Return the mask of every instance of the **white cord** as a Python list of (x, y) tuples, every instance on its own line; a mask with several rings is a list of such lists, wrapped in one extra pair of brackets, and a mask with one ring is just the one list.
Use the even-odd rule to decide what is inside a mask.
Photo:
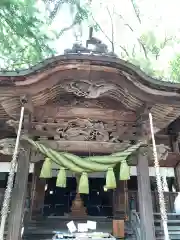
[(16, 170), (17, 162), (18, 149), (19, 145), (20, 137), (22, 126), (24, 115), (24, 107), (21, 107), (20, 119), (19, 124), (16, 141), (13, 155), (11, 163), (10, 170), (8, 178), (7, 186), (5, 191), (3, 204), (1, 212), (1, 216), (0, 231), (0, 240), (4, 240), (4, 234), (5, 226), (8, 214), (11, 197), (11, 193), (13, 188), (14, 178)]
[(167, 218), (167, 214), (166, 209), (164, 196), (163, 189), (160, 172), (160, 167), (158, 159), (157, 151), (154, 134), (153, 121), (152, 115), (153, 114), (149, 113), (149, 118), (151, 133), (153, 148), (154, 164), (156, 176), (157, 186), (159, 198), (160, 209), (162, 222), (164, 233), (165, 240), (170, 240), (168, 231)]

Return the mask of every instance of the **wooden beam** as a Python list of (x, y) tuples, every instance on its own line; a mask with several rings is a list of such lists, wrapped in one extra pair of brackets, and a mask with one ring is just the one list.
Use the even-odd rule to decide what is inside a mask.
[[(89, 153), (100, 154), (110, 154), (116, 152), (122, 151), (127, 148), (125, 144), (121, 143), (100, 142), (90, 141), (65, 141), (45, 140), (44, 140), (37, 141), (58, 151), (66, 151), (79, 154), (85, 154)], [(180, 153), (170, 152), (169, 152), (166, 160), (160, 160), (160, 166), (163, 167), (175, 167), (180, 160)], [(0, 154), (0, 162), (10, 162), (11, 160), (11, 156), (4, 155)], [(43, 157), (38, 155), (40, 154), (35, 152), (35, 156), (32, 157), (31, 162), (37, 162), (43, 159)], [(130, 160), (130, 165), (132, 166), (136, 166), (137, 164), (137, 160), (136, 156), (132, 156)], [(149, 162), (149, 166), (154, 166), (154, 162), (150, 156), (148, 160)]]
[[(179, 193), (180, 189), (180, 156), (179, 158), (174, 170), (175, 170), (175, 177), (176, 189)], [(177, 137), (175, 138), (176, 137), (171, 137), (172, 145), (172, 149), (176, 154), (180, 155), (179, 142)]]
[[(44, 131), (45, 130), (41, 130), (37, 129), (39, 130), (30, 129), (29, 132), (29, 137), (33, 138), (34, 137), (45, 137), (50, 138), (48, 137), (56, 139), (56, 136), (60, 137), (59, 136), (58, 130), (57, 133), (55, 129), (51, 129), (49, 128), (48, 130)], [(118, 140), (124, 141), (128, 142), (126, 141), (134, 141), (132, 140), (136, 141), (141, 140), (141, 137), (138, 135), (133, 135), (133, 133), (131, 134), (123, 132), (126, 131), (127, 128), (121, 127), (121, 130), (117, 132), (117, 134), (123, 134), (118, 137)], [(129, 133), (131, 130), (132, 129), (128, 129)], [(80, 136), (77, 136), (77, 141), (79, 140), (78, 137)], [(81, 130), (79, 127), (79, 131)], [(63, 139), (60, 141), (64, 141)], [(108, 143), (106, 142), (105, 142), (103, 143)], [(110, 141), (109, 143), (111, 143)], [(115, 131), (114, 132), (116, 133)], [(72, 137), (73, 139), (73, 136)]]
[(176, 188), (177, 192), (180, 192), (180, 163), (178, 163), (175, 168), (174, 171), (175, 169), (175, 178)]
[(117, 220), (125, 220), (126, 216), (126, 207), (127, 201), (126, 203), (127, 195), (127, 181), (122, 181), (118, 180), (117, 183), (117, 188), (114, 190), (113, 195), (113, 218)]
[(20, 99), (21, 105), (22, 103), (25, 109), (25, 113), (30, 114), (34, 113), (33, 112), (33, 108), (34, 108), (32, 100), (32, 97), (31, 96), (27, 94), (24, 94), (20, 96)]
[[(160, 167), (175, 167), (179, 161), (180, 159), (180, 154), (178, 154), (173, 152), (169, 152), (167, 157), (166, 160), (161, 160), (159, 161)], [(132, 166), (136, 166), (138, 163), (137, 159), (135, 155), (133, 155), (130, 160), (130, 165)], [(150, 167), (154, 167), (154, 163), (153, 156), (148, 158), (148, 164)]]
[(126, 122), (133, 122), (136, 120), (136, 116), (135, 112), (129, 111), (120, 111), (108, 109), (94, 108), (71, 107), (60, 107), (56, 105), (47, 105), (40, 107), (34, 108), (34, 115), (38, 121), (42, 121), (42, 119), (46, 119), (50, 118), (55, 119), (70, 119), (77, 118), (90, 119), (103, 121), (108, 120), (113, 120)]
[(148, 157), (143, 148), (140, 148), (138, 152), (138, 160), (137, 171), (138, 187), (139, 205), (140, 215), (140, 219), (141, 235), (143, 240), (156, 240), (155, 235), (154, 220), (152, 202), (149, 173), (148, 162)]
[(39, 142), (55, 150), (62, 151), (73, 152), (78, 153), (82, 153), (86, 154), (89, 153), (96, 153), (107, 154), (121, 151), (125, 149), (125, 146), (120, 144), (121, 143), (100, 142), (86, 141), (63, 141), (45, 140), (41, 140), (37, 142)]
[[(55, 150), (60, 151), (65, 151), (80, 154), (94, 153), (99, 154), (109, 154), (122, 151), (126, 149), (127, 148), (124, 144), (118, 143), (103, 142), (83, 141), (68, 141), (40, 140), (38, 142), (43, 144)], [(180, 154), (169, 152), (168, 156), (166, 160), (162, 160), (160, 161), (160, 165), (164, 167), (166, 166), (169, 167), (173, 167), (176, 165), (180, 158)], [(130, 160), (130, 165), (135, 166), (137, 165), (137, 160), (136, 156), (132, 155), (132, 157)], [(149, 157), (149, 165), (151, 166), (155, 166), (151, 157)]]

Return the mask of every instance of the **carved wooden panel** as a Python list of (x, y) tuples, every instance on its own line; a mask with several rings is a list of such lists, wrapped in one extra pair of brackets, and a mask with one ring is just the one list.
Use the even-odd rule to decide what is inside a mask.
[(63, 93), (57, 94), (55, 98), (51, 100), (48, 100), (46, 104), (49, 106), (50, 105), (56, 104), (57, 105), (60, 107), (73, 107), (92, 108), (109, 109), (118, 110), (126, 110), (123, 105), (124, 104), (118, 103), (118, 105), (116, 100), (105, 97), (103, 97), (96, 99), (87, 99), (83, 97), (78, 97), (71, 93), (65, 93), (61, 92)]
[[(123, 133), (123, 139), (128, 141), (124, 141), (124, 143), (129, 145), (131, 140), (136, 139), (136, 127), (132, 124), (121, 124), (116, 121), (102, 121), (87, 119), (74, 119), (67, 121), (68, 120), (59, 121), (56, 123), (50, 122), (46, 123), (38, 122), (33, 122), (32, 127), (30, 131), (34, 136), (41, 136), (54, 137), (55, 140), (76, 141), (90, 141), (103, 142), (122, 143), (122, 139), (121, 137)], [(124, 136), (127, 135), (127, 137)]]

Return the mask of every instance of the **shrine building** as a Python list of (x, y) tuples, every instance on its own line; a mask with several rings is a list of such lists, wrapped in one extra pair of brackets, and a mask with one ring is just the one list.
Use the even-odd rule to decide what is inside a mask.
[[(35, 150), (32, 145), (27, 143), (25, 151), (21, 151), (21, 145), (18, 155), (18, 162), (9, 210), (6, 228), (7, 240), (19, 240), (22, 223), (24, 227), (24, 239), (52, 239), (53, 231), (65, 231), (67, 221), (85, 221), (89, 219), (97, 222), (97, 230), (110, 232), (117, 237), (126, 237), (130, 239), (155, 240), (163, 235), (159, 202), (150, 130), (149, 113), (153, 116), (153, 126), (158, 154), (161, 176), (168, 219), (169, 233), (173, 239), (180, 239), (178, 229), (180, 225), (180, 219), (174, 212), (174, 200), (180, 190), (180, 155), (179, 151), (180, 113), (180, 85), (161, 81), (149, 77), (137, 67), (107, 52), (101, 53), (97, 51), (79, 50), (71, 50), (60, 56), (54, 57), (26, 70), (7, 72), (0, 72), (0, 177), (1, 208), (3, 204), (4, 191), (7, 185), (12, 155), (4, 153), (4, 147), (11, 147), (3, 145), (3, 140), (12, 139), (16, 140), (22, 104), (25, 109), (21, 136), (25, 134), (35, 142), (39, 143), (58, 152), (71, 153), (79, 157), (106, 156), (125, 151), (145, 139), (147, 144), (139, 147), (126, 161), (130, 167), (130, 180), (117, 180), (117, 189), (105, 189), (106, 172), (102, 171), (89, 173), (89, 194), (81, 194), (77, 192), (76, 176), (73, 171), (67, 169), (67, 188), (56, 187), (56, 179), (59, 169), (56, 163), (52, 163), (52, 178), (40, 178), (40, 173), (45, 157), (41, 152)], [(167, 149), (167, 155), (163, 154)]]

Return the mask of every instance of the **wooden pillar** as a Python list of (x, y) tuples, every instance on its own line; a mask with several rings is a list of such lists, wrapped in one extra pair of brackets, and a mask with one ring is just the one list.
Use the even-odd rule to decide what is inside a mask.
[(15, 180), (15, 184), (12, 193), (12, 198), (11, 202), (10, 211), (8, 222), (8, 229), (7, 240), (17, 240), (21, 239), (21, 232), (23, 220), (24, 212), (25, 201), (27, 193), (27, 188), (29, 169), (30, 149), (26, 149), (26, 151), (20, 151), (18, 161), (17, 171)]
[(41, 169), (42, 167), (42, 162), (39, 162), (35, 163), (33, 176), (32, 179), (31, 199), (31, 203), (30, 212), (31, 218), (38, 217), (38, 216), (42, 216), (43, 212), (44, 203), (45, 191), (46, 180), (41, 178), (39, 178)]
[[(180, 161), (175, 167), (175, 179), (176, 181), (175, 180), (176, 186), (176, 191), (180, 192)], [(172, 142), (172, 151), (176, 153), (180, 153), (179, 144), (178, 140), (175, 138), (171, 138)]]
[(147, 152), (145, 148), (140, 148), (138, 152), (137, 176), (138, 182), (138, 188), (139, 204), (140, 218), (141, 228), (141, 232), (142, 240), (155, 240), (155, 235), (154, 220), (152, 202), (149, 173), (148, 162), (148, 157)]
[(114, 191), (113, 196), (113, 212), (114, 218), (123, 219), (123, 221), (126, 217), (127, 200), (127, 181), (118, 181), (117, 183), (117, 187)]
[(118, 238), (124, 238), (124, 222), (126, 217), (127, 199), (127, 181), (119, 181), (118, 179), (117, 183), (117, 187), (114, 191), (113, 196), (113, 235)]
[(175, 168), (174, 171), (175, 169), (175, 179), (176, 191), (179, 192), (180, 192), (180, 163), (178, 163)]

